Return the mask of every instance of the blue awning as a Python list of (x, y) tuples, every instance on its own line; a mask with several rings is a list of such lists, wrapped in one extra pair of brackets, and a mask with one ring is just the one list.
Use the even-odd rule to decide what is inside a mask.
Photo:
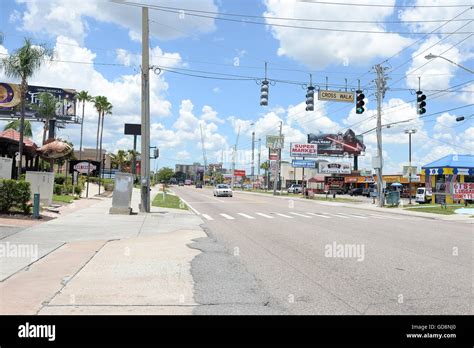
[(451, 154), (453, 155), (448, 155), (428, 164), (422, 166), (422, 169), (441, 168), (474, 168), (474, 155), (459, 155)]

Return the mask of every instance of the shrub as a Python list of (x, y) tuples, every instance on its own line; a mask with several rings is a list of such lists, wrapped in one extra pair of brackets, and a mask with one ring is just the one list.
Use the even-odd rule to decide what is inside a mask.
[(29, 202), (31, 195), (30, 187), (30, 183), (25, 181), (7, 180), (0, 180), (0, 212), (7, 213), (14, 209), (18, 209), (27, 214), (30, 212), (31, 206)]
[(63, 190), (63, 189), (62, 185), (56, 184), (54, 184), (54, 194), (57, 195), (61, 195)]

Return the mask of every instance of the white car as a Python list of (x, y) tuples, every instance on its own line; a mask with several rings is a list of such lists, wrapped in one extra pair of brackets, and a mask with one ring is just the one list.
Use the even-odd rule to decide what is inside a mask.
[(227, 185), (223, 184), (219, 184), (217, 185), (216, 185), (213, 191), (214, 196), (218, 196), (216, 197), (223, 196), (227, 196), (232, 197), (233, 195), (232, 189)]
[(302, 193), (302, 186), (298, 184), (292, 184), (287, 190), (288, 193)]

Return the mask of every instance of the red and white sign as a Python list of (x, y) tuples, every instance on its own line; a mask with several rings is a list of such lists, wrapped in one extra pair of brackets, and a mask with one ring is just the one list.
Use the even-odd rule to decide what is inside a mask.
[(97, 168), (94, 164), (87, 162), (81, 162), (74, 165), (74, 170), (78, 172), (83, 174), (87, 174), (88, 172), (92, 172)]
[(278, 150), (269, 149), (269, 160), (278, 160)]
[(295, 157), (316, 157), (317, 155), (317, 144), (297, 143), (291, 143), (290, 146), (290, 156)]
[(453, 186), (453, 198), (458, 199), (474, 199), (474, 183), (454, 183)]
[(242, 176), (242, 177), (246, 175), (246, 174), (245, 170), (234, 170), (234, 176)]

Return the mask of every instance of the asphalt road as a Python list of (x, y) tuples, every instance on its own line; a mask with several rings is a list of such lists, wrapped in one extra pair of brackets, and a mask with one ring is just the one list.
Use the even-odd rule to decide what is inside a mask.
[(203, 225), (209, 237), (198, 240), (191, 246), (204, 251), (192, 261), (192, 272), (195, 283), (195, 298), (198, 303), (207, 304), (196, 309), (195, 314), (446, 314), (473, 314), (473, 280), (473, 228), (470, 224), (394, 214), (389, 211), (380, 213), (316, 201), (304, 201), (235, 192), (233, 197), (213, 197), (211, 190), (191, 187), (175, 187), (175, 192), (190, 205), (203, 220)]

